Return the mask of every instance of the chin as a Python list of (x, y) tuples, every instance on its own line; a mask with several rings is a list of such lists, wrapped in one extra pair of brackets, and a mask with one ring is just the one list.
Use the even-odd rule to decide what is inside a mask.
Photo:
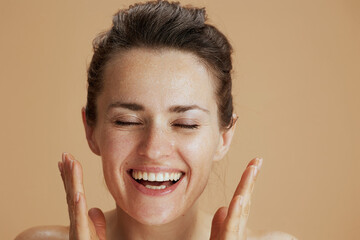
[(165, 225), (173, 221), (175, 219), (168, 218), (164, 218), (156, 216), (147, 216), (143, 217), (139, 217), (135, 220), (138, 221), (140, 223), (144, 225), (151, 226), (158, 226)]
[(133, 218), (138, 222), (142, 224), (151, 226), (162, 225), (170, 223), (174, 221), (181, 216), (181, 213), (179, 213), (179, 209), (174, 206), (162, 205), (162, 206), (146, 205), (139, 208), (134, 209), (132, 210), (136, 210), (129, 214)]

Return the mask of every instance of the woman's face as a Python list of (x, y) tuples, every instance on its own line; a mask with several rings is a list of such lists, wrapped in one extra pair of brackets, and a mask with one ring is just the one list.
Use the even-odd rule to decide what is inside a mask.
[(122, 53), (112, 59), (105, 69), (104, 82), (104, 88), (97, 100), (97, 121), (90, 138), (97, 154), (101, 155), (105, 180), (108, 187), (118, 206), (133, 218), (142, 223), (152, 225), (164, 224), (172, 221), (190, 209), (203, 191), (206, 185), (213, 161), (222, 158), (221, 149), (224, 145), (223, 136), (219, 128), (218, 116), (213, 77), (195, 55), (181, 51), (165, 49), (161, 50), (139, 49), (133, 49)]

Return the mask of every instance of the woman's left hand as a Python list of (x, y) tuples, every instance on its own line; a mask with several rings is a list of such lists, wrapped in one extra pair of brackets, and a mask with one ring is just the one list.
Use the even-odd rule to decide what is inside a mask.
[(254, 184), (262, 164), (262, 159), (256, 158), (249, 162), (243, 174), (232, 199), (228, 207), (222, 207), (218, 209), (213, 218), (212, 225), (210, 240), (246, 240), (246, 227), (247, 221), (249, 214), (250, 208), (251, 196), (254, 186)]

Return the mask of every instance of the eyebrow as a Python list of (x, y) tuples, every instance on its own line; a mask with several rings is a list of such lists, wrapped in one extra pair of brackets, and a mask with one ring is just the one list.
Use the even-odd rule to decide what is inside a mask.
[(107, 111), (108, 111), (112, 108), (123, 108), (128, 109), (134, 111), (144, 111), (144, 107), (141, 105), (134, 103), (124, 103), (117, 101), (118, 102), (111, 103), (108, 107)]
[[(192, 110), (200, 110), (208, 114), (210, 113), (210, 111), (195, 104), (191, 105), (178, 105), (172, 106), (169, 108), (169, 112), (181, 113)], [(145, 107), (139, 104), (135, 103), (125, 103), (118, 101), (117, 102), (111, 103), (108, 107), (107, 111), (108, 111), (112, 108), (123, 108), (128, 109), (134, 111), (144, 111), (145, 109)]]
[(194, 105), (178, 105), (170, 107), (169, 110), (171, 112), (181, 113), (184, 112), (191, 110), (200, 110), (204, 112), (209, 114), (210, 112), (210, 111), (197, 105), (193, 104)]

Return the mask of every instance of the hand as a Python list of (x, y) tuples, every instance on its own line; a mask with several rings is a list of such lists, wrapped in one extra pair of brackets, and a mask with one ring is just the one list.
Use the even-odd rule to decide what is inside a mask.
[(87, 213), (87, 206), (84, 192), (83, 181), (83, 176), (81, 164), (77, 161), (74, 158), (71, 154), (63, 153), (62, 158), (62, 162), (58, 163), (59, 168), (64, 185), (66, 193), (70, 221), (69, 240), (106, 240), (106, 226), (105, 217), (102, 211), (97, 208), (90, 209), (89, 213)]
[(257, 158), (250, 161), (245, 170), (243, 174), (228, 208), (226, 207), (222, 207), (218, 209), (213, 218), (212, 224), (211, 235), (210, 240), (246, 240), (246, 228), (247, 220), (249, 215), (251, 195), (254, 187), (254, 184), (262, 164), (262, 159)]

